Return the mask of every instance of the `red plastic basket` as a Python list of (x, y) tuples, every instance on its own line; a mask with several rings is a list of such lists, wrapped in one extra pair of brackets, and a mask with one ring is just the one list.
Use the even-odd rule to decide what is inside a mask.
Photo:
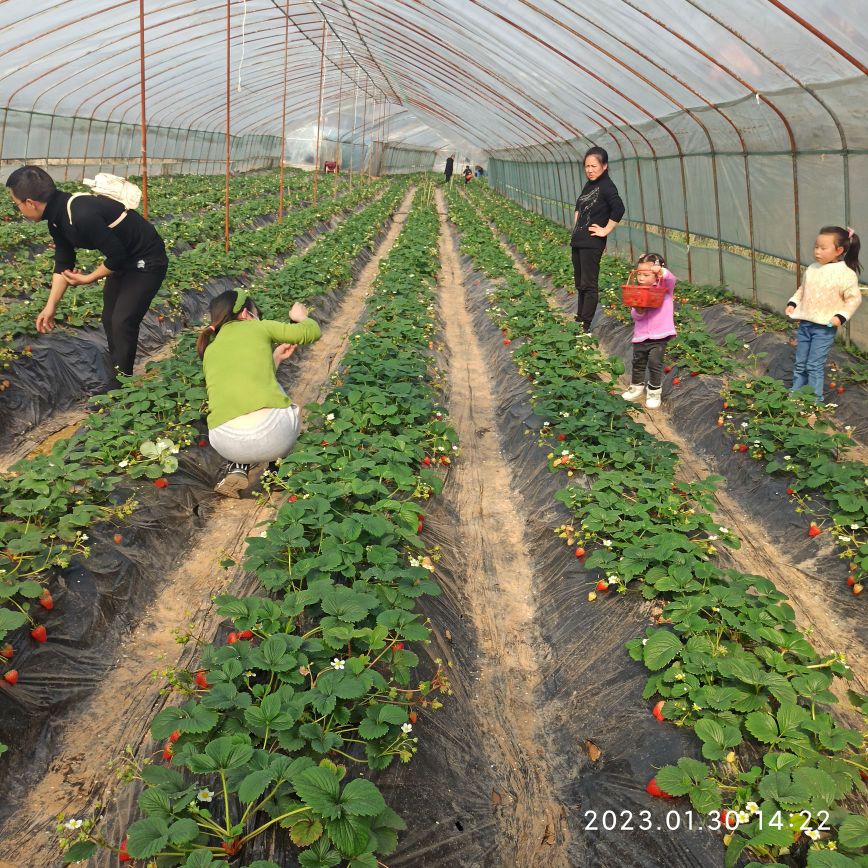
[(665, 286), (659, 284), (651, 285), (639, 285), (632, 282), (636, 272), (633, 269), (628, 277), (628, 281), (622, 287), (622, 301), (624, 305), (639, 308), (658, 308), (662, 305), (666, 290)]

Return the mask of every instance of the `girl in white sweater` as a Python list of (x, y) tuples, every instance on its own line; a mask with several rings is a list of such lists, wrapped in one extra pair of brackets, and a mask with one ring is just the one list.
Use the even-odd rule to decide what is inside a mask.
[(806, 269), (801, 285), (786, 305), (786, 315), (799, 322), (793, 377), (792, 392), (810, 384), (819, 403), (823, 402), (825, 364), (838, 329), (851, 317), (862, 301), (857, 277), (861, 271), (859, 259), (860, 239), (853, 229), (827, 225), (821, 229), (815, 242), (814, 253), (815, 262)]

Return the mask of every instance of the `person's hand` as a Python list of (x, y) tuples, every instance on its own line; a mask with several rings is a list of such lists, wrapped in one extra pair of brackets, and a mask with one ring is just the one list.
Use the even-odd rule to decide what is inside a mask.
[(297, 345), (284, 343), (277, 346), (273, 352), (273, 358), (275, 369), (283, 362), (287, 360), (292, 355), (296, 349)]
[(600, 237), (606, 237), (608, 233), (605, 227), (601, 227), (600, 225), (596, 224), (591, 224), (588, 229), (589, 234), (593, 236)]
[(47, 305), (37, 317), (35, 322), (36, 328), (39, 333), (47, 333), (54, 329), (55, 325), (55, 309)]
[(82, 273), (78, 268), (74, 270), (65, 270), (62, 274), (67, 283), (74, 286), (91, 284), (93, 280), (89, 274)]
[(834, 327), (839, 328), (843, 324), (840, 318), (836, 315), (831, 318), (830, 322)]
[(785, 312), (787, 315), (791, 315), (794, 310), (796, 309), (796, 305), (789, 303), (786, 307)]
[(289, 312), (289, 319), (293, 322), (300, 322), (308, 317), (308, 311), (305, 305), (299, 302), (295, 302)]

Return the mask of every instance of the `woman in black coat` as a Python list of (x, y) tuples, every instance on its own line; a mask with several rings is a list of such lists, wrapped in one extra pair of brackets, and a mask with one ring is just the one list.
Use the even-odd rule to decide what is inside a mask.
[(574, 224), (570, 243), (571, 247), (575, 286), (578, 296), (576, 321), (581, 322), (585, 333), (589, 331), (597, 307), (599, 294), (598, 283), (600, 261), (606, 246), (606, 237), (616, 227), (623, 217), (625, 209), (616, 187), (608, 175), (608, 154), (602, 147), (591, 147), (584, 156), (584, 169), (588, 180), (576, 201)]

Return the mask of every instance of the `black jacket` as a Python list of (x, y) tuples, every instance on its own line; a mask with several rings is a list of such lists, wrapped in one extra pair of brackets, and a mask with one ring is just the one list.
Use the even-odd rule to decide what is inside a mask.
[(593, 248), (604, 249), (606, 245), (606, 237), (591, 236), (588, 229), (593, 223), (605, 228), (610, 219), (619, 223), (624, 216), (625, 208), (617, 189), (606, 171), (594, 181), (588, 181), (583, 188), (575, 206), (578, 216), (571, 238), (571, 246), (577, 248)]
[(67, 206), (71, 194), (56, 190), (47, 203), (43, 214), (55, 246), (55, 274), (75, 267), (76, 248), (99, 250), (105, 256), (105, 266), (113, 272), (135, 271), (154, 272), (165, 271), (168, 262), (163, 240), (152, 225), (134, 210), (128, 210), (124, 219), (113, 228), (108, 228), (125, 210), (123, 204), (104, 196), (93, 195), (77, 196), (71, 205), (72, 224), (69, 220)]

